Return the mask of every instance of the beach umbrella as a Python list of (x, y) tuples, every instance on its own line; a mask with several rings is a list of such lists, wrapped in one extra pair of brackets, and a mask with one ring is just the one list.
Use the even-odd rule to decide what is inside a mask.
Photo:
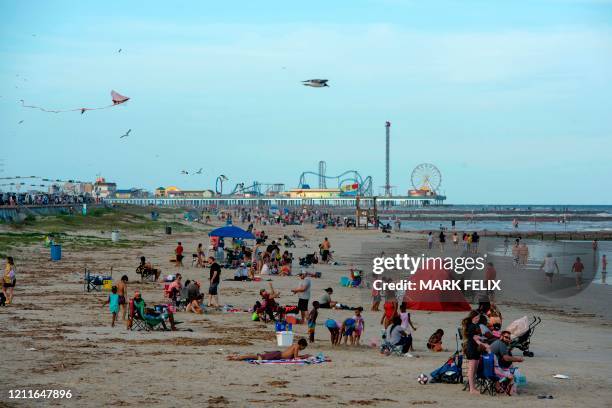
[(212, 231), (208, 234), (209, 236), (233, 238), (250, 239), (255, 239), (255, 237), (252, 233), (235, 226), (226, 226), (224, 227), (218, 228)]

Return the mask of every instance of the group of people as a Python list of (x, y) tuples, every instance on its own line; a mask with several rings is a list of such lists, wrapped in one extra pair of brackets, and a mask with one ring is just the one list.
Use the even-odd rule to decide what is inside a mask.
[(37, 206), (46, 205), (77, 204), (96, 202), (92, 196), (83, 194), (68, 194), (62, 193), (52, 194), (40, 192), (36, 193), (32, 193), (28, 192), (24, 193), (6, 192), (4, 193), (0, 192), (0, 206), (10, 206), (33, 205)]
[(498, 392), (505, 392), (510, 395), (516, 392), (516, 386), (514, 382), (514, 371), (513, 363), (524, 362), (523, 357), (513, 356), (510, 347), (512, 340), (511, 333), (506, 330), (501, 331), (497, 330), (491, 331), (492, 326), (500, 327), (500, 323), (491, 323), (492, 319), (488, 318), (484, 310), (473, 310), (462, 321), (461, 327), (463, 340), (463, 352), (468, 364), (467, 374), (470, 394), (480, 394), (476, 386), (476, 378), (481, 357), (483, 353), (492, 353), (494, 358), (494, 371), (499, 380), (497, 384)]
[[(477, 254), (480, 240), (480, 236), (477, 231), (470, 233), (463, 232), (461, 239), (464, 252)], [(446, 247), (447, 240), (447, 236), (444, 229), (440, 229), (438, 236), (439, 251), (444, 252)], [(458, 232), (454, 230), (451, 237), (454, 250), (458, 250), (460, 245)], [(434, 236), (432, 231), (429, 231), (427, 237), (428, 250), (432, 250), (434, 246)]]

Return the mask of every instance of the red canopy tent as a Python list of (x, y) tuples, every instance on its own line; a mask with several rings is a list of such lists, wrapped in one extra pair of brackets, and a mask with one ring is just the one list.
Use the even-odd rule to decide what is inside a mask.
[(415, 290), (406, 290), (403, 301), (407, 303), (407, 309), (417, 310), (440, 311), (470, 311), (471, 307), (463, 295), (459, 290), (426, 289), (421, 289), (421, 282), (426, 282), (431, 281), (431, 283), (440, 282), (439, 284), (446, 280), (453, 280), (452, 274), (448, 271), (444, 269), (419, 269), (412, 277), (410, 281), (416, 283)]

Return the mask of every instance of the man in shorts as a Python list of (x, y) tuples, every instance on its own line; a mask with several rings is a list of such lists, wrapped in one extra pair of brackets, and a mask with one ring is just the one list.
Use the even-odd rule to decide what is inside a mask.
[(118, 303), (122, 311), (122, 320), (126, 319), (127, 308), (127, 304), (126, 300), (128, 297), (127, 295), (128, 279), (127, 275), (123, 275), (117, 285), (117, 293), (119, 297)]
[(306, 339), (300, 339), (297, 344), (293, 344), (283, 351), (276, 351), (253, 354), (239, 355), (233, 355), (227, 356), (228, 360), (236, 361), (251, 360), (287, 360), (294, 359), (307, 358), (307, 355), (301, 356), (300, 357), (299, 352), (305, 349), (308, 344)]
[(510, 331), (502, 331), (500, 338), (492, 343), (489, 351), (495, 355), (495, 365), (494, 370), (496, 375), (500, 378), (508, 381), (508, 385), (505, 386), (506, 392), (510, 395), (516, 391), (516, 387), (513, 383), (514, 379), (514, 370), (512, 366), (512, 362), (522, 362), (525, 360), (521, 357), (513, 357), (510, 351), (511, 335)]
[(210, 272), (209, 283), (210, 281), (209, 291), (208, 306), (217, 308), (219, 307), (218, 298), (218, 288), (220, 281), (221, 268), (219, 264), (215, 260), (215, 258), (211, 256), (209, 259), (210, 268)]
[(576, 277), (576, 283), (577, 289), (581, 289), (582, 285), (582, 274), (584, 269), (584, 265), (581, 261), (580, 257), (577, 257), (575, 262), (572, 267), (572, 272), (574, 272)]
[(298, 294), (298, 309), (301, 314), (301, 323), (306, 323), (306, 314), (308, 310), (310, 296), (311, 282), (309, 278), (307, 278), (304, 272), (300, 272), (298, 275), (301, 281), (299, 288), (292, 289), (292, 293)]

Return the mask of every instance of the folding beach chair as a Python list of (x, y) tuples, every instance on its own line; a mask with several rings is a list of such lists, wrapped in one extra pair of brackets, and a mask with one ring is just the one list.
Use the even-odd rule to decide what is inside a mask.
[(89, 292), (94, 291), (101, 292), (103, 284), (105, 280), (112, 280), (112, 267), (111, 270), (111, 275), (109, 276), (93, 275), (89, 269), (85, 268), (84, 279), (84, 291)]

